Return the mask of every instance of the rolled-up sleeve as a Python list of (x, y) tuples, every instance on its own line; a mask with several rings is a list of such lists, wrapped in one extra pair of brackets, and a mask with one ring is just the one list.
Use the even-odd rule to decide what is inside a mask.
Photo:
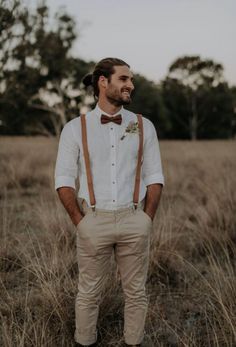
[(144, 118), (143, 120), (144, 126), (144, 145), (143, 156), (142, 175), (144, 182), (146, 186), (157, 183), (164, 185), (164, 178), (162, 170), (162, 166), (159, 145), (158, 140), (155, 128), (153, 124), (148, 119)]
[(72, 127), (72, 123), (70, 122), (65, 125), (62, 131), (59, 142), (58, 151), (55, 170), (55, 189), (62, 187), (71, 187), (75, 189), (75, 181), (77, 177), (78, 173), (78, 166), (79, 154), (80, 152), (78, 143), (75, 140)]

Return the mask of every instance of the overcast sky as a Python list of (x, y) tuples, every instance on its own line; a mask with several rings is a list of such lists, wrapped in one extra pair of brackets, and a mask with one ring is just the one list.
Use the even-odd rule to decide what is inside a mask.
[[(46, 0), (52, 14), (61, 6), (65, 6), (69, 14), (75, 18), (79, 35), (78, 39), (73, 50), (74, 54), (84, 59), (97, 61), (108, 56), (118, 57), (130, 64), (133, 71), (141, 74), (157, 82), (165, 76), (171, 63), (178, 57), (185, 55), (199, 55), (203, 58), (210, 58), (217, 62), (222, 63), (225, 69), (225, 75), (230, 84), (236, 84), (236, 0), (113, 0)], [(38, 2), (35, 0), (31, 0), (32, 4)]]

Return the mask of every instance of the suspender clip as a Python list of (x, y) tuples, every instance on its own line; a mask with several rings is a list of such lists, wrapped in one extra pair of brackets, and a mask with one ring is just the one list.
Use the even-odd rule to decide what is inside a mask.
[(136, 210), (138, 206), (138, 203), (134, 203), (134, 209)]
[(95, 212), (95, 206), (97, 205), (91, 205), (92, 211)]

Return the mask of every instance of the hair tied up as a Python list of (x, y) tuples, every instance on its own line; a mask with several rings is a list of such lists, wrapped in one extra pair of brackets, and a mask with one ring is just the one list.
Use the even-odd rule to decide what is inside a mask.
[(91, 73), (86, 74), (83, 78), (82, 81), (82, 82), (86, 88), (93, 85), (93, 74)]
[(100, 75), (101, 76), (103, 76), (108, 79), (108, 82), (110, 82), (111, 76), (115, 71), (114, 67), (117, 66), (127, 66), (129, 69), (130, 67), (127, 63), (122, 60), (118, 58), (109, 58), (109, 57), (103, 59), (95, 65), (93, 73), (86, 74), (83, 78), (82, 81), (83, 85), (84, 83), (85, 88), (88, 92), (93, 91), (93, 92), (95, 99), (98, 99), (99, 95), (99, 88), (98, 83)]

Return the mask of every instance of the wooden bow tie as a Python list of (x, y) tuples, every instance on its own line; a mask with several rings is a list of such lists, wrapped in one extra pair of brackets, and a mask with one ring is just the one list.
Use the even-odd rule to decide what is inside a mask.
[(108, 117), (110, 116), (104, 115), (102, 113), (101, 118), (101, 122), (102, 124), (106, 124), (110, 122), (112, 122), (119, 125), (122, 123), (122, 117), (120, 113), (119, 115), (112, 117)]

